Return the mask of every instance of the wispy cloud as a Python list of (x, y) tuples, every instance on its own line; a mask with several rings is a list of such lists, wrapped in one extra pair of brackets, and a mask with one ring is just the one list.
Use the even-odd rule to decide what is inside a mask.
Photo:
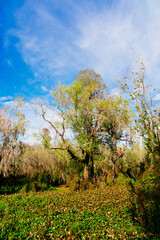
[(118, 96), (116, 97), (120, 96), (121, 92), (122, 91), (118, 88), (113, 88), (110, 93), (111, 96)]
[(158, 101), (159, 100), (160, 102), (160, 93), (156, 94), (156, 95), (153, 99), (153, 100)]
[(49, 91), (48, 90), (45, 86), (41, 86), (41, 89), (45, 92)]
[(145, 60), (147, 77), (152, 81), (153, 85), (159, 83), (160, 67), (159, 69), (160, 55), (160, 47), (159, 43), (160, 39), (160, 27), (158, 23), (160, 20), (159, 9), (160, 11), (160, 2), (156, 1), (120, 1), (111, 9), (106, 9), (89, 17), (87, 16), (79, 23), (79, 27), (81, 34), (77, 41), (80, 48), (84, 51), (88, 52), (95, 68), (106, 77), (111, 77), (122, 74), (128, 66), (129, 68), (138, 56), (142, 57)]
[(13, 100), (13, 97), (11, 96), (3, 96), (5, 97), (0, 97), (0, 102), (3, 101)]
[(52, 86), (59, 79), (64, 79), (60, 76), (67, 76), (68, 80), (72, 74), (83, 68), (89, 67), (93, 68), (104, 77), (106, 83), (112, 85), (114, 79), (119, 77), (129, 67), (131, 67), (136, 58), (140, 56), (145, 59), (147, 79), (155, 86), (159, 83), (160, 69), (159, 65), (160, 61), (160, 13), (160, 1), (155, 1), (145, 0), (140, 1), (136, 0), (127, 0), (113, 1), (113, 4), (107, 5), (102, 1), (98, 2), (94, 1), (77, 1), (77, 4), (71, 0), (61, 2), (57, 1), (39, 0), (41, 1), (31, 0), (27, 0), (22, 8), (16, 12), (17, 28), (9, 33), (18, 36), (19, 42), (17, 46), (26, 64), (30, 65), (33, 71), (37, 73), (41, 82), (52, 80)]
[(56, 18), (54, 11), (54, 4), (52, 0), (52, 8), (48, 9), (47, 1), (41, 1), (37, 4), (33, 4), (33, 1), (28, 0), (21, 9), (17, 12), (16, 16), (18, 28), (11, 32), (19, 38), (19, 44), (17, 45), (18, 49), (21, 53), (25, 63), (30, 65), (33, 71), (40, 75), (43, 80), (49, 80), (58, 75), (62, 75), (62, 71), (63, 72), (72, 70), (67, 67), (74, 69), (76, 68), (77, 61), (75, 61), (75, 54), (74, 48), (73, 37), (75, 33), (68, 29), (67, 26), (62, 23), (61, 20)]

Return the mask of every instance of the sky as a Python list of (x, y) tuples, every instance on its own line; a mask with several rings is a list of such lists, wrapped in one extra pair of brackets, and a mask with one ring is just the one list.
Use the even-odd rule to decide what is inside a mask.
[(153, 85), (157, 90), (154, 97), (155, 102), (160, 101), (160, 4), (160, 0), (86, 0), (4, 0), (0, 0), (1, 5), (0, 12), (0, 105), (6, 105), (12, 102), (15, 95), (23, 96), (26, 103), (25, 113), (26, 119), (30, 120), (26, 137), (26, 141), (34, 142), (33, 132), (45, 126), (41, 118), (35, 115), (32, 108), (34, 99), (49, 99), (50, 90), (55, 89), (59, 83), (70, 85), (73, 82), (75, 77), (81, 69), (92, 68), (102, 76), (109, 89), (116, 92), (117, 86), (116, 80), (120, 78), (129, 70), (133, 68), (135, 61), (139, 58), (143, 58), (146, 68), (146, 82)]

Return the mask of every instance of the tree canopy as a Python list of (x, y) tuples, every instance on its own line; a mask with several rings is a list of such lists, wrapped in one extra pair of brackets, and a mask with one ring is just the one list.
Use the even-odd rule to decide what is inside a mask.
[[(46, 112), (41, 104), (42, 118), (50, 124), (60, 138), (63, 144), (62, 150), (63, 149), (67, 150), (71, 157), (77, 161), (81, 162), (89, 167), (92, 179), (94, 172), (94, 159), (99, 153), (99, 143), (107, 142), (109, 146), (109, 140), (107, 140), (107, 136), (113, 139), (119, 135), (118, 140), (122, 140), (122, 133), (128, 126), (130, 122), (130, 113), (128, 101), (123, 100), (121, 96), (112, 96), (107, 92), (107, 88), (101, 76), (91, 69), (86, 69), (79, 72), (75, 79), (77, 79), (69, 86), (59, 85), (55, 91), (52, 91), (52, 95), (54, 99), (54, 103), (59, 116), (62, 120), (58, 124), (54, 123), (49, 119), (47, 119)], [(67, 128), (71, 128), (74, 138), (74, 142), (71, 143), (67, 140), (65, 135)], [(80, 154), (76, 154), (75, 148), (82, 153)], [(113, 131), (117, 133), (112, 136)], [(75, 146), (73, 150), (73, 145)]]

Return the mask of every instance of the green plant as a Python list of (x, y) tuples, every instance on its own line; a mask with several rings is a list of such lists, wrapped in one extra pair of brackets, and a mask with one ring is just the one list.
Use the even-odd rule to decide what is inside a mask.
[(91, 189), (86, 191), (68, 192), (57, 191), (51, 192), (41, 192), (35, 193), (33, 192), (17, 194), (9, 196), (0, 196), (0, 238), (5, 240), (8, 239), (57, 239), (132, 239), (151, 239), (152, 235), (149, 233), (145, 233), (143, 228), (133, 223), (131, 216), (128, 210), (130, 206), (129, 193), (125, 186), (114, 185), (112, 186), (104, 187), (100, 189)]
[(139, 216), (139, 222), (148, 229), (154, 233), (160, 233), (160, 220), (160, 204), (159, 206), (160, 199), (159, 195), (160, 185), (160, 129), (159, 106), (154, 105), (152, 100), (150, 86), (145, 84), (145, 69), (144, 62), (140, 60), (138, 71), (133, 71), (130, 80), (132, 79), (133, 87), (128, 83), (126, 76), (124, 83), (121, 82), (122, 89), (130, 95), (131, 99), (135, 102), (135, 106), (138, 114), (137, 119), (135, 119), (135, 128), (137, 131), (143, 138), (147, 153), (146, 160), (145, 162), (148, 163), (142, 177), (133, 185), (131, 189), (132, 199), (132, 209), (133, 215)]
[[(160, 165), (160, 129), (159, 124), (160, 126), (160, 122), (159, 113), (160, 115), (159, 106), (154, 104), (153, 103), (152, 96), (152, 92), (150, 89), (151, 86), (145, 84), (145, 69), (144, 62), (140, 60), (138, 68), (139, 67), (138, 71), (132, 71), (132, 75), (133, 76), (129, 77), (130, 83), (130, 85), (127, 81), (127, 77), (125, 75), (124, 83), (120, 82), (121, 86), (122, 89), (130, 95), (131, 101), (132, 99), (135, 103), (136, 110), (138, 114), (137, 118), (135, 120), (135, 129), (137, 130), (138, 134), (142, 136), (144, 141), (144, 143), (148, 153), (147, 160), (155, 167), (156, 171), (157, 179), (159, 179), (159, 185), (160, 183), (160, 171), (159, 173)], [(132, 80), (132, 84), (134, 85), (131, 85), (131, 79)]]
[(131, 190), (131, 194), (132, 208), (131, 208), (133, 219), (136, 220), (145, 227), (146, 230), (151, 232), (154, 234), (160, 234), (160, 202), (159, 187), (155, 182), (155, 177), (154, 168), (150, 167), (150, 168), (146, 170), (143, 174), (141, 179), (140, 179), (135, 182), (130, 182)]

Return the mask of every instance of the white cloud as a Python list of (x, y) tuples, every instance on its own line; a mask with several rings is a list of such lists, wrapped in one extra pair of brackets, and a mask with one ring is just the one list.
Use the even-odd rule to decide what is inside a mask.
[(156, 101), (160, 100), (160, 93), (156, 94), (156, 96), (152, 99)]
[(0, 97), (0, 102), (3, 101), (13, 100), (12, 99), (14, 98), (11, 96), (3, 96), (5, 97)]
[(160, 28), (159, 24), (160, 18), (157, 9), (160, 9), (160, 2), (150, 1), (120, 1), (115, 8), (109, 10), (105, 9), (101, 12), (94, 14), (90, 17), (86, 17), (79, 23), (79, 27), (81, 34), (77, 41), (77, 43), (82, 50), (88, 52), (88, 54), (92, 60), (92, 63), (95, 69), (101, 73), (106, 77), (111, 77), (122, 74), (128, 66), (131, 66), (135, 59), (140, 56), (144, 58), (146, 66), (147, 77), (149, 78), (153, 85), (159, 83), (160, 67), (159, 69), (160, 55)]
[(45, 86), (41, 86), (42, 90), (45, 92), (49, 91), (48, 90)]
[(118, 88), (113, 88), (110, 93), (111, 96), (114, 96), (112, 95), (116, 96), (120, 96), (121, 90)]
[[(51, 84), (55, 83), (57, 75), (62, 80), (60, 77), (65, 75), (69, 78), (71, 74), (76, 73), (81, 69), (89, 67), (93, 68), (105, 78), (106, 83), (112, 85), (114, 79), (119, 77), (129, 67), (131, 67), (136, 58), (140, 56), (145, 60), (147, 81), (151, 83), (154, 87), (159, 83), (160, 69), (159, 65), (160, 61), (160, 13), (160, 2), (156, 1), (144, 0), (140, 1), (136, 0), (122, 0), (113, 2), (110, 6), (101, 1), (97, 3), (93, 1), (84, 1), (76, 3), (70, 0), (59, 3), (59, 1), (41, 1), (27, 0), (22, 8), (17, 12), (16, 17), (18, 28), (10, 33), (19, 37), (19, 43), (17, 46), (26, 64), (30, 65), (33, 71), (41, 77), (41, 82), (55, 78)], [(58, 11), (63, 17), (57, 14)]]

